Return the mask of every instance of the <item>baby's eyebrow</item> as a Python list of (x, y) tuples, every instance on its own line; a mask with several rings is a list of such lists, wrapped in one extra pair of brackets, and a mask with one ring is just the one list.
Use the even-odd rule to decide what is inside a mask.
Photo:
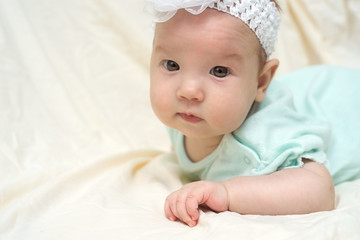
[(165, 51), (165, 49), (162, 45), (156, 44), (158, 45), (153, 45), (153, 50), (156, 51), (161, 51), (159, 52), (164, 51)]
[(240, 54), (236, 53), (232, 53), (228, 54), (224, 54), (224, 57), (229, 58), (242, 58), (244, 57)]
[(225, 53), (221, 55), (222, 57), (223, 58), (229, 60), (227, 59), (232, 59), (238, 61), (242, 61), (244, 60), (244, 56), (242, 54), (234, 53)]
[(157, 53), (169, 53), (167, 52), (172, 51), (161, 44), (156, 44), (156, 42), (153, 46), (153, 51), (155, 51)]

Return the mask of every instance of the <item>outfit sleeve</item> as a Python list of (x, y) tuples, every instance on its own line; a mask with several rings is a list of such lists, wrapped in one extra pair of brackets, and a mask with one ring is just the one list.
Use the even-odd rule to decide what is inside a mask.
[(360, 97), (359, 93), (360, 85), (360, 70), (331, 65), (316, 65), (285, 74), (276, 80), (285, 85), (294, 93), (294, 102), (296, 110), (303, 113), (308, 113), (317, 118), (331, 123), (331, 137), (326, 151), (330, 172), (336, 185), (345, 181), (350, 181), (360, 178), (360, 172), (359, 150), (360, 142), (360, 113), (359, 109)]
[(268, 91), (266, 99), (259, 104), (255, 104), (249, 115), (243, 125), (233, 133), (235, 139), (240, 143), (246, 146), (254, 152), (252, 155), (256, 157), (254, 167), (252, 171), (255, 175), (262, 175), (271, 173), (286, 168), (302, 167), (304, 158), (321, 163), (327, 166), (328, 163), (326, 155), (327, 146), (330, 138), (331, 128), (328, 122), (319, 119), (311, 117), (311, 106), (308, 113), (300, 113), (295, 108), (291, 91), (281, 83), (273, 82)]

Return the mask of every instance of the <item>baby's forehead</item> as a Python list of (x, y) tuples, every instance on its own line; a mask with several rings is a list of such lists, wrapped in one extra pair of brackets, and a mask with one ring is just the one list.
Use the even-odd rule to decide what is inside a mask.
[(178, 10), (176, 14), (170, 19), (163, 23), (157, 23), (154, 40), (163, 45), (172, 44), (179, 41), (188, 41), (189, 44), (197, 44), (197, 42), (205, 42), (209, 43), (208, 47), (211, 47), (211, 43), (213, 43), (213, 47), (223, 47), (224, 49), (228, 49), (228, 47), (232, 47), (231, 51), (236, 52), (236, 48), (241, 48), (243, 52), (244, 48), (252, 49), (257, 51), (262, 48), (258, 39), (251, 29), (239, 19), (226, 13), (221, 12), (214, 9), (206, 9), (205, 11), (197, 15), (192, 14), (184, 10)]

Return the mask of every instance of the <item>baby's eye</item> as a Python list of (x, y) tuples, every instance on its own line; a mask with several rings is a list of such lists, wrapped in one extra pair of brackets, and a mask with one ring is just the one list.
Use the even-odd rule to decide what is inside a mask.
[(230, 74), (230, 72), (228, 68), (221, 66), (217, 66), (215, 67), (210, 70), (210, 74), (214, 75), (214, 76), (219, 78), (223, 78)]
[(163, 63), (163, 65), (165, 68), (166, 69), (169, 71), (177, 71), (181, 68), (180, 67), (175, 61), (169, 60), (165, 60)]

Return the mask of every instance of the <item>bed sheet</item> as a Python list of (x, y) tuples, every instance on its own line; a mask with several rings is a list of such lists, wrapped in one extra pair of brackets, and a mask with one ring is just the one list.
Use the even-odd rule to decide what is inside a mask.
[[(336, 187), (337, 207), (335, 211), (293, 216), (245, 216), (230, 212), (218, 213), (202, 210), (200, 225), (192, 229), (178, 222), (170, 222), (164, 217), (163, 208), (164, 199), (169, 193), (184, 184), (173, 154), (169, 153), (170, 143), (165, 129), (152, 113), (149, 98), (148, 70), (153, 31), (150, 17), (144, 13), (142, 1), (91, 0), (87, 1), (77, 0), (0, 0), (0, 239), (181, 239), (243, 239), (360, 239), (360, 180), (345, 183)], [(279, 75), (311, 64), (324, 63), (360, 68), (360, 35), (359, 1), (332, 0), (324, 1), (283, 1), (281, 3), (284, 18), (275, 55), (281, 62)]]

